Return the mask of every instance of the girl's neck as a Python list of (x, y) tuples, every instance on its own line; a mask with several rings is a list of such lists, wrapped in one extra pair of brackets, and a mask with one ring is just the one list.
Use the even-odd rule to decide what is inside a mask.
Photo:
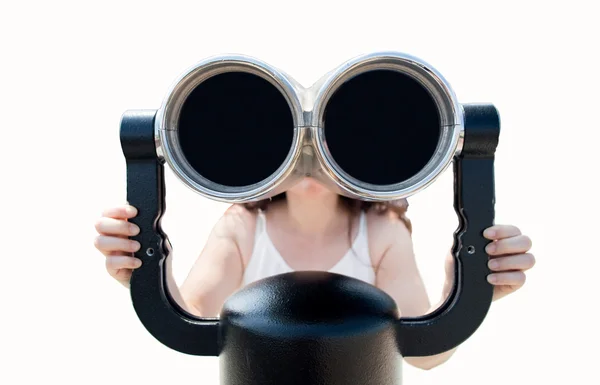
[(281, 209), (285, 216), (282, 220), (285, 225), (290, 230), (300, 234), (317, 238), (326, 237), (333, 233), (338, 233), (341, 227), (347, 227), (347, 216), (344, 209), (340, 203), (339, 196), (335, 194), (329, 196), (313, 200), (309, 199), (301, 199), (288, 195), (285, 206)]

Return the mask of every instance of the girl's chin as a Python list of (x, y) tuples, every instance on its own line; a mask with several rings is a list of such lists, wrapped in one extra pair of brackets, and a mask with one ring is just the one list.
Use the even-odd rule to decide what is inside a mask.
[(312, 195), (332, 194), (329, 190), (314, 179), (310, 177), (305, 177), (299, 182), (290, 189), (289, 192), (299, 195), (309, 195), (314, 196)]

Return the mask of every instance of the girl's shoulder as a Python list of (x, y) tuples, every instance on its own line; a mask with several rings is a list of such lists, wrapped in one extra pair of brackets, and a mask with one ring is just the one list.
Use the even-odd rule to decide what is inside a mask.
[(384, 204), (376, 205), (372, 206), (366, 210), (366, 216), (369, 230), (377, 235), (385, 237), (399, 234), (410, 235), (412, 229), (409, 218), (407, 217), (408, 203), (405, 199), (394, 202), (388, 202)]
[(412, 229), (409, 221), (405, 214), (394, 210), (375, 210), (371, 209), (366, 211), (366, 218), (368, 235), (369, 249), (374, 266), (377, 266), (385, 253), (394, 245), (403, 244), (409, 247), (412, 241), (411, 233)]
[(256, 229), (257, 216), (259, 215), (259, 211), (250, 209), (241, 204), (234, 204), (227, 208), (221, 218), (215, 226), (215, 230), (220, 232), (224, 236), (233, 239), (238, 247), (243, 259), (249, 258), (253, 248)]

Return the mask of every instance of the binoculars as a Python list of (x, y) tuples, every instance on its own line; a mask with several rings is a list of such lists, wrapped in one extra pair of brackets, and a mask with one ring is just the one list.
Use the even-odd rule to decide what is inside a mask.
[[(286, 73), (255, 58), (239, 55), (213, 56), (192, 67), (175, 81), (158, 110), (129, 110), (122, 116), (120, 136), (127, 167), (127, 200), (139, 210), (133, 221), (142, 229), (134, 238), (143, 245), (135, 255), (144, 261), (131, 278), (131, 295), (134, 308), (143, 325), (160, 343), (185, 354), (220, 357), (221, 385), (310, 384), (398, 384), (399, 357), (436, 355), (458, 346), (474, 333), (487, 314), (492, 298), (483, 231), (494, 223), (494, 158), (500, 131), (500, 116), (492, 104), (460, 104), (443, 75), (421, 59), (399, 52), (378, 52), (353, 58), (326, 74), (309, 88), (305, 88)], [(452, 163), (454, 175), (454, 207), (460, 223), (454, 234), (455, 281), (453, 291), (444, 304), (430, 314), (411, 318), (400, 317), (394, 300), (378, 288), (353, 278), (326, 272), (294, 272), (270, 277), (244, 287), (227, 300), (219, 318), (197, 318), (179, 307), (167, 290), (165, 261), (172, 248), (159, 222), (165, 210), (164, 166), (165, 162), (183, 183), (205, 198), (228, 203), (256, 202), (284, 192), (307, 175), (339, 194), (360, 200), (384, 202), (406, 198), (430, 186)]]

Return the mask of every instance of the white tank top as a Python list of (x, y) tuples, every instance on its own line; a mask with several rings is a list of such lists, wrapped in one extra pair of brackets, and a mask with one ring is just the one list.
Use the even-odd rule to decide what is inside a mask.
[[(243, 281), (244, 286), (255, 281), (271, 276), (294, 271), (286, 262), (272, 243), (268, 235), (266, 225), (266, 217), (263, 211), (258, 211), (254, 245), (253, 251), (244, 274)], [(372, 285), (375, 285), (375, 274), (372, 264), (369, 251), (367, 227), (367, 222), (365, 213), (361, 211), (359, 230), (357, 235), (351, 247), (345, 255), (329, 271), (362, 280)], [(397, 375), (398, 380), (398, 384), (402, 384), (403, 370), (403, 359), (399, 356), (399, 367)]]
[[(258, 211), (253, 251), (244, 273), (243, 282), (244, 286), (255, 281), (271, 276), (294, 271), (287, 263), (272, 243), (267, 232), (266, 219), (264, 212)], [(369, 252), (366, 215), (362, 211), (360, 217), (359, 231), (351, 247), (348, 251), (329, 271), (330, 272), (348, 276), (364, 281), (372, 285), (375, 285), (375, 274)]]

